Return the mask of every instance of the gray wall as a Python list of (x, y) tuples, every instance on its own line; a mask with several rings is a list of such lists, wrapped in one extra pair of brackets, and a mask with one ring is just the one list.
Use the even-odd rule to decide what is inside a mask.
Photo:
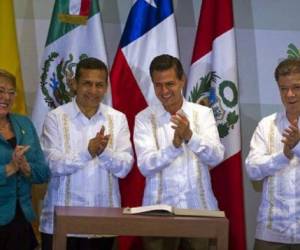
[[(247, 154), (249, 147), (249, 140), (258, 121), (264, 116), (281, 109), (280, 101), (276, 84), (273, 78), (273, 71), (279, 60), (286, 56), (287, 47), (290, 42), (300, 47), (299, 17), (300, 1), (296, 0), (233, 0), (236, 32), (240, 95), (240, 104), (241, 114), (243, 157)], [(26, 101), (30, 112), (31, 111), (39, 78), (39, 66), (49, 26), (54, 0), (14, 0), (17, 22), (17, 28), (23, 75), (26, 92)], [(201, 2), (196, 0), (174, 0), (174, 6), (177, 24), (181, 59), (186, 70), (189, 68)], [(101, 11), (109, 63), (111, 66), (131, 4), (130, 0), (100, 0)], [(247, 231), (248, 249), (252, 249), (255, 229), (255, 220), (260, 198), (260, 183), (251, 183), (244, 173), (244, 183)]]

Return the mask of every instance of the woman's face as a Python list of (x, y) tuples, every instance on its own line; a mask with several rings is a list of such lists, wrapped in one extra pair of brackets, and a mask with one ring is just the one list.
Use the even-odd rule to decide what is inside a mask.
[(4, 77), (0, 77), (0, 118), (2, 118), (6, 116), (11, 110), (14, 103), (15, 98), (16, 94), (16, 90), (13, 84), (8, 78)]

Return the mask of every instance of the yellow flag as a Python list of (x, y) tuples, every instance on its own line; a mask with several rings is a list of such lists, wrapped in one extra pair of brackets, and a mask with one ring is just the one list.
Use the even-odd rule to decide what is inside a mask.
[(0, 67), (8, 71), (16, 76), (17, 88), (17, 95), (14, 106), (13, 111), (18, 113), (25, 114), (26, 112), (26, 108), (25, 101), (23, 84), (21, 72), (20, 62), (18, 50), (15, 21), (14, 11), (13, 4), (13, 0), (0, 0)]

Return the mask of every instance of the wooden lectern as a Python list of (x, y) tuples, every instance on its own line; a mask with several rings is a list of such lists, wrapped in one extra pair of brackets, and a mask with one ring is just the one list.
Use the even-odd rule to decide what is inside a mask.
[(122, 213), (122, 208), (102, 208), (80, 207), (55, 207), (54, 232), (54, 239), (53, 246), (54, 250), (66, 250), (66, 238), (67, 234), (94, 234), (132, 236), (150, 236), (173, 237), (194, 237), (216, 239), (216, 250), (228, 250), (228, 235), (229, 223), (227, 218), (203, 217), (169, 216), (126, 215)]

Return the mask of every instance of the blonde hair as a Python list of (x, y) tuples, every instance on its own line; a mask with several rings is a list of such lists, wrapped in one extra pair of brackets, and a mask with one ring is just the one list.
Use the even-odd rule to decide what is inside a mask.
[(16, 88), (16, 77), (12, 74), (6, 70), (0, 68), (0, 78), (4, 78), (8, 80), (11, 84), (12, 82), (13, 87)]

